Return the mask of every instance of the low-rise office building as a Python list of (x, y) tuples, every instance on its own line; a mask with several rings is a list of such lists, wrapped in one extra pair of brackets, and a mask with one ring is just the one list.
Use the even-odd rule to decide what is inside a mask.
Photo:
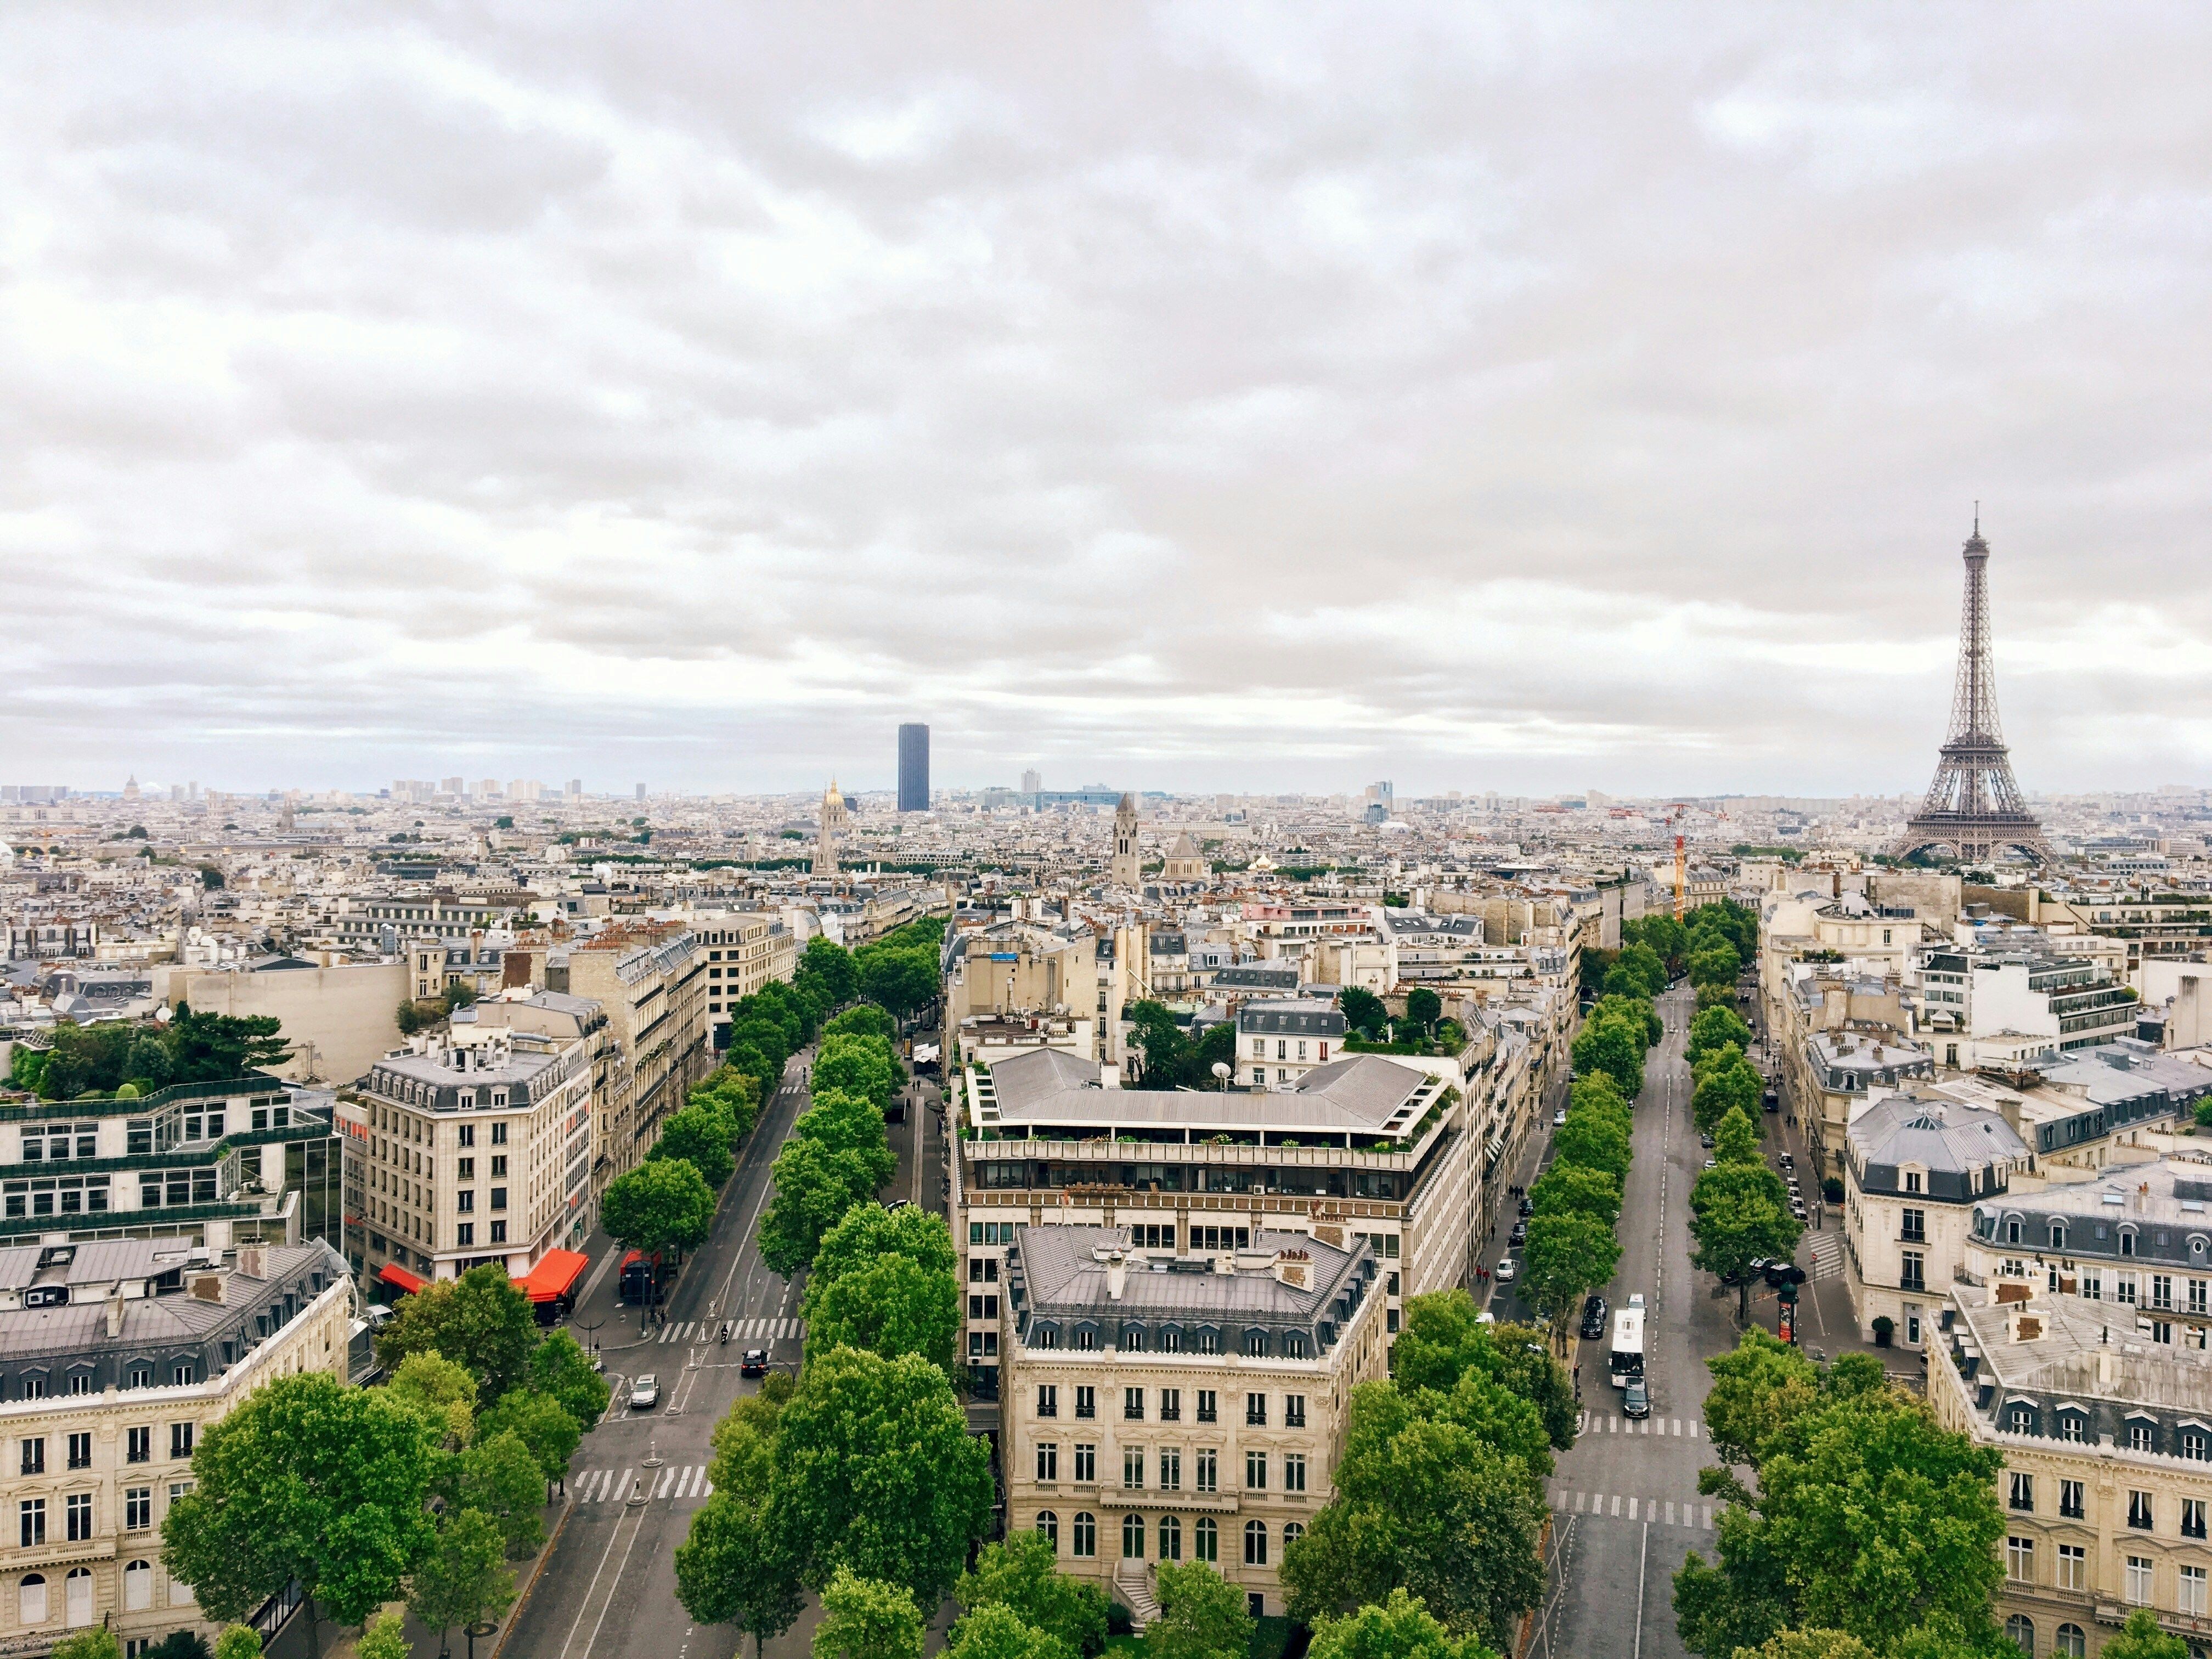
[(2052, 1292), (2030, 1283), (2001, 1283), (1986, 1291), (1956, 1289), (1948, 1299), (1948, 1339), (1930, 1352), (1927, 1393), (1938, 1422), (2003, 1454), (1997, 1494), (2007, 1523), (1995, 1613), (2010, 1639), (2032, 1658), (2085, 1659), (2100, 1652), (2136, 1607), (2152, 1608), (2162, 1627), (2197, 1648), (2212, 1644), (2212, 1359), (2201, 1351), (2160, 1344), (2113, 1303)]
[(1248, 1000), (1237, 1010), (1237, 1072), (1255, 1089), (1290, 1088), (1310, 1072), (1340, 1056), (1348, 1023), (1333, 999), (1273, 997)]
[(171, 1503), (191, 1487), (191, 1456), (203, 1432), (270, 1378), (313, 1370), (346, 1378), (355, 1296), (345, 1260), (327, 1243), (244, 1247), (228, 1254), (179, 1237), (0, 1248), (0, 1652), (41, 1653), (73, 1630), (106, 1624), (131, 1655), (185, 1627), (212, 1639), (218, 1627), (197, 1608), (191, 1586), (172, 1578), (162, 1562), (159, 1528)]
[(1281, 1557), (1329, 1498), (1352, 1387), (1387, 1374), (1387, 1344), (1375, 1285), (1382, 1270), (1370, 1243), (1354, 1236), (1336, 1245), (1304, 1234), (1256, 1231), (1240, 1246), (1148, 1247), (1133, 1227), (1018, 1224), (1005, 1255), (1001, 1334), (1008, 1378), (1002, 1413), (1009, 1530), (1036, 1530), (1054, 1541), (1064, 1571), (1107, 1584), (1142, 1619), (1155, 1611), (1152, 1577), (1158, 1561), (1204, 1560), (1245, 1592), (1255, 1613), (1282, 1613)]
[(1261, 1233), (1299, 1232), (1341, 1248), (1364, 1239), (1380, 1261), (1385, 1333), (1395, 1331), (1404, 1297), (1463, 1284), (1470, 1267), (1479, 1152), (1462, 1089), (1449, 1078), (1384, 1057), (1361, 1054), (1314, 1068), (1289, 1090), (1145, 1091), (1103, 1086), (1101, 1066), (1055, 1048), (1035, 1048), (966, 1069), (956, 1102), (969, 1133), (957, 1142), (952, 1213), (969, 1278), (968, 1361), (974, 1393), (990, 1399), (999, 1382), (1000, 1285), (1004, 1254), (1019, 1226), (1048, 1221), (1128, 1229), (1136, 1249), (1207, 1256), (1248, 1247)]

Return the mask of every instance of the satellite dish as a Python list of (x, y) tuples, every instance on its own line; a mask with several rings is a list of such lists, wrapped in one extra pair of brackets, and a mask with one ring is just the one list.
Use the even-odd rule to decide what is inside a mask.
[(1226, 1062), (1216, 1061), (1212, 1065), (1211, 1073), (1218, 1079), (1226, 1079), (1231, 1073), (1231, 1068)]

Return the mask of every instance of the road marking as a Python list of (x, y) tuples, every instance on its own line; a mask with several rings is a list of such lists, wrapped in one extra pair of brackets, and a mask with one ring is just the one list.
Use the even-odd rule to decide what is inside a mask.
[(665, 1470), (660, 1477), (656, 1488), (651, 1494), (652, 1498), (656, 1500), (670, 1495), (679, 1471), (672, 1468)]
[(624, 1548), (623, 1559), (608, 1584), (605, 1601), (601, 1606), (599, 1617), (577, 1659), (588, 1656), (599, 1632), (634, 1545), (643, 1523), (642, 1510), (635, 1515), (623, 1512), (611, 1531), (600, 1561), (591, 1579), (583, 1602), (559, 1653), (558, 1659), (569, 1659), (577, 1637), (625, 1525), (630, 1526), (629, 1547)]
[(1611, 1513), (1614, 1517), (1620, 1515), (1623, 1498), (1620, 1494), (1613, 1495)]

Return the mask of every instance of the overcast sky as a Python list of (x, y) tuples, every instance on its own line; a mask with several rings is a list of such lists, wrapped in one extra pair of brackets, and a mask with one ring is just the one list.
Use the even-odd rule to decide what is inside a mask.
[(2199, 6), (1515, 7), (633, 6), (132, 8), (52, 3), (0, 10), (1, 781), (354, 787), (456, 773), (714, 791), (888, 784), (899, 720), (930, 721), (939, 785), (1012, 783), (1033, 763), (1053, 786), (1306, 789), (1875, 792), (1924, 788), (1948, 711), (1964, 538), (1983, 501), (2006, 733), (2031, 791), (2212, 782), (2212, 11)]

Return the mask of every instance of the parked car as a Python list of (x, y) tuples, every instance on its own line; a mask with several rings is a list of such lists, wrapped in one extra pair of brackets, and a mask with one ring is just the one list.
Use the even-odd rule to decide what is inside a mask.
[(741, 1376), (750, 1377), (763, 1376), (769, 1365), (769, 1354), (768, 1350), (760, 1347), (745, 1350), (741, 1358), (740, 1370)]
[(658, 1405), (660, 1396), (660, 1389), (654, 1374), (642, 1374), (635, 1378), (629, 1397), (629, 1406), (634, 1410), (647, 1410)]
[(1700, 1135), (1700, 1144), (1703, 1148), (1709, 1151), (1714, 1149), (1717, 1143), (1714, 1136), (1709, 1133)]
[(1607, 1305), (1602, 1297), (1594, 1294), (1586, 1298), (1581, 1319), (1580, 1334), (1583, 1340), (1595, 1340), (1603, 1338), (1607, 1328)]
[(1516, 1266), (1512, 1258), (1508, 1256), (1500, 1259), (1496, 1267), (1493, 1276), (1497, 1283), (1504, 1284), (1512, 1282), (1516, 1276)]
[(1517, 1248), (1526, 1244), (1527, 1231), (1525, 1223), (1516, 1220), (1513, 1225), (1509, 1235), (1509, 1248)]
[(1704, 1163), (1704, 1167), (1707, 1170), (1717, 1169), (1718, 1161), (1717, 1158), (1707, 1158)]
[(1555, 1127), (1563, 1127), (1567, 1120), (1567, 1111), (1562, 1108), (1555, 1110), (1553, 1121)]
[(1794, 1168), (1794, 1155), (1786, 1150), (1779, 1154), (1778, 1163), (1781, 1168), (1786, 1170)]
[(1534, 1207), (1532, 1200), (1523, 1196), (1519, 1201), (1517, 1208), (1517, 1214), (1524, 1218), (1533, 1216)]
[(1624, 1414), (1632, 1419), (1647, 1419), (1650, 1413), (1650, 1403), (1647, 1386), (1642, 1380), (1631, 1381), (1625, 1389), (1623, 1401)]

